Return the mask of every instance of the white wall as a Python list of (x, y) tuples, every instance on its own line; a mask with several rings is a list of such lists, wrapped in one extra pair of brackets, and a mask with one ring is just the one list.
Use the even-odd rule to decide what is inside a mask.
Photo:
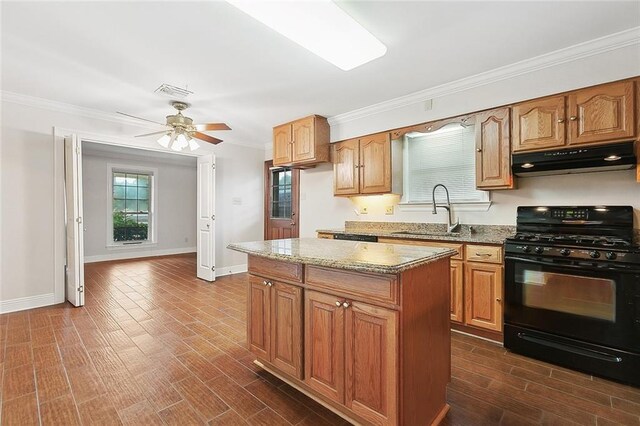
[[(127, 139), (132, 135), (143, 133), (149, 129), (98, 118), (72, 108), (55, 111), (44, 102), (42, 108), (27, 99), (23, 105), (20, 100), (3, 100), (0, 157), (0, 308), (0, 312), (59, 302), (62, 286), (64, 259), (64, 214), (62, 194), (63, 183), (62, 140), (54, 137), (54, 127), (77, 131), (81, 134), (98, 134), (128, 141), (143, 146), (153, 146), (156, 142)], [(262, 179), (264, 155), (263, 147), (254, 148), (223, 143), (203, 150), (215, 153), (217, 164), (216, 199), (217, 237), (216, 264), (219, 272), (224, 273), (234, 266), (236, 270), (246, 263), (246, 256), (226, 249), (230, 242), (262, 239), (262, 191)], [(242, 205), (232, 205), (232, 198), (242, 198)]]
[[(109, 153), (87, 150), (86, 142), (83, 147), (83, 191), (84, 209), (83, 222), (85, 230), (84, 235), (84, 245), (85, 261), (95, 261), (189, 252), (196, 252), (196, 158), (175, 155), (176, 159), (145, 156), (143, 150), (131, 150), (125, 155), (118, 153)], [(141, 246), (107, 247), (107, 206), (110, 195), (108, 191), (109, 164), (113, 164), (153, 169), (158, 170), (155, 177), (157, 208), (155, 212), (156, 220), (156, 243), (151, 246)]]
[[(432, 111), (424, 111), (423, 103), (414, 104), (340, 123), (331, 125), (331, 140), (336, 141), (385, 130), (462, 114), (583, 87), (640, 75), (640, 49), (634, 45), (542, 69), (434, 99)], [(636, 183), (634, 171), (620, 171), (576, 175), (522, 178), (517, 180), (518, 190), (492, 191), (493, 204), (487, 212), (458, 211), (454, 213), (460, 217), (462, 223), (515, 225), (515, 213), (518, 205), (542, 204), (554, 205), (581, 204), (617, 204), (635, 206), (636, 227), (640, 227), (640, 183)], [(346, 220), (359, 220), (354, 211), (356, 203), (346, 198), (334, 197), (332, 193), (332, 165), (323, 165), (313, 169), (301, 171), (300, 237), (314, 237), (316, 229), (341, 228)], [(384, 215), (384, 205), (394, 203), (387, 199), (360, 197), (358, 203), (368, 203), (370, 214), (360, 216), (360, 220), (373, 220), (423, 222), (447, 222), (444, 212), (434, 217), (427, 208), (420, 212), (400, 212), (396, 205), (395, 215)]]

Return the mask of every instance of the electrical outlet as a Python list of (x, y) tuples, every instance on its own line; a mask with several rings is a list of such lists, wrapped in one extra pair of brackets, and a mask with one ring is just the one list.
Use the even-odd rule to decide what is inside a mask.
[(360, 214), (368, 214), (368, 207), (364, 206), (363, 205), (360, 209)]
[(385, 210), (385, 214), (388, 215), (393, 215), (394, 213), (394, 206), (392, 205), (388, 206), (386, 206)]

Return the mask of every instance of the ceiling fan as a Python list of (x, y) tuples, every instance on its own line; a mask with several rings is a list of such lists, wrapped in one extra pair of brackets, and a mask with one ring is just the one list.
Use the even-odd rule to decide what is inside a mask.
[(166, 116), (166, 124), (120, 112), (116, 113), (129, 117), (148, 122), (168, 127), (167, 129), (160, 131), (135, 136), (142, 137), (163, 134), (157, 141), (160, 145), (166, 148), (170, 148), (175, 151), (180, 151), (188, 146), (192, 152), (200, 147), (195, 139), (214, 144), (222, 143), (222, 140), (203, 133), (203, 131), (222, 130), (232, 130), (224, 123), (193, 124), (193, 119), (184, 115), (181, 112), (191, 106), (187, 103), (178, 101), (172, 101), (171, 105), (177, 110), (176, 114)]

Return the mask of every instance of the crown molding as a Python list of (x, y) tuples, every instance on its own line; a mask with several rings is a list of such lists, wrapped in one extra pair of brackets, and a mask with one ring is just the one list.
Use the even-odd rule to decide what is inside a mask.
[(485, 72), (399, 97), (333, 116), (328, 119), (330, 125), (337, 125), (356, 120), (391, 110), (464, 91), (477, 87), (508, 79), (554, 66), (630, 46), (640, 44), (640, 27), (635, 27), (630, 29), (571, 46)]
[[(0, 101), (6, 102), (68, 114), (78, 116), (106, 121), (119, 124), (130, 125), (147, 129), (151, 127), (135, 119), (109, 112), (79, 106), (52, 100), (4, 90), (0, 90)], [(255, 144), (235, 142), (229, 142), (230, 145), (239, 146), (262, 150), (263, 147)]]

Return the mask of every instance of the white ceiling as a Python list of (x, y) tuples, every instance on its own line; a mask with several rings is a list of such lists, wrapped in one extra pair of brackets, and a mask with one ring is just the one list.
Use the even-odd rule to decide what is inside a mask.
[(2, 89), (107, 112), (122, 111), (160, 121), (171, 112), (167, 99), (152, 92), (162, 83), (185, 86), (196, 93), (187, 99), (194, 106), (188, 111), (196, 122), (225, 121), (234, 131), (214, 134), (228, 142), (249, 143), (262, 146), (271, 140), (271, 129), (274, 125), (312, 113), (331, 116), (473, 75), (640, 25), (640, 1), (532, 2), (454, 2), (340, 1), (339, 5), (388, 46), (388, 53), (384, 57), (347, 72), (324, 61), (224, 2), (90, 2), (2, 2)]

